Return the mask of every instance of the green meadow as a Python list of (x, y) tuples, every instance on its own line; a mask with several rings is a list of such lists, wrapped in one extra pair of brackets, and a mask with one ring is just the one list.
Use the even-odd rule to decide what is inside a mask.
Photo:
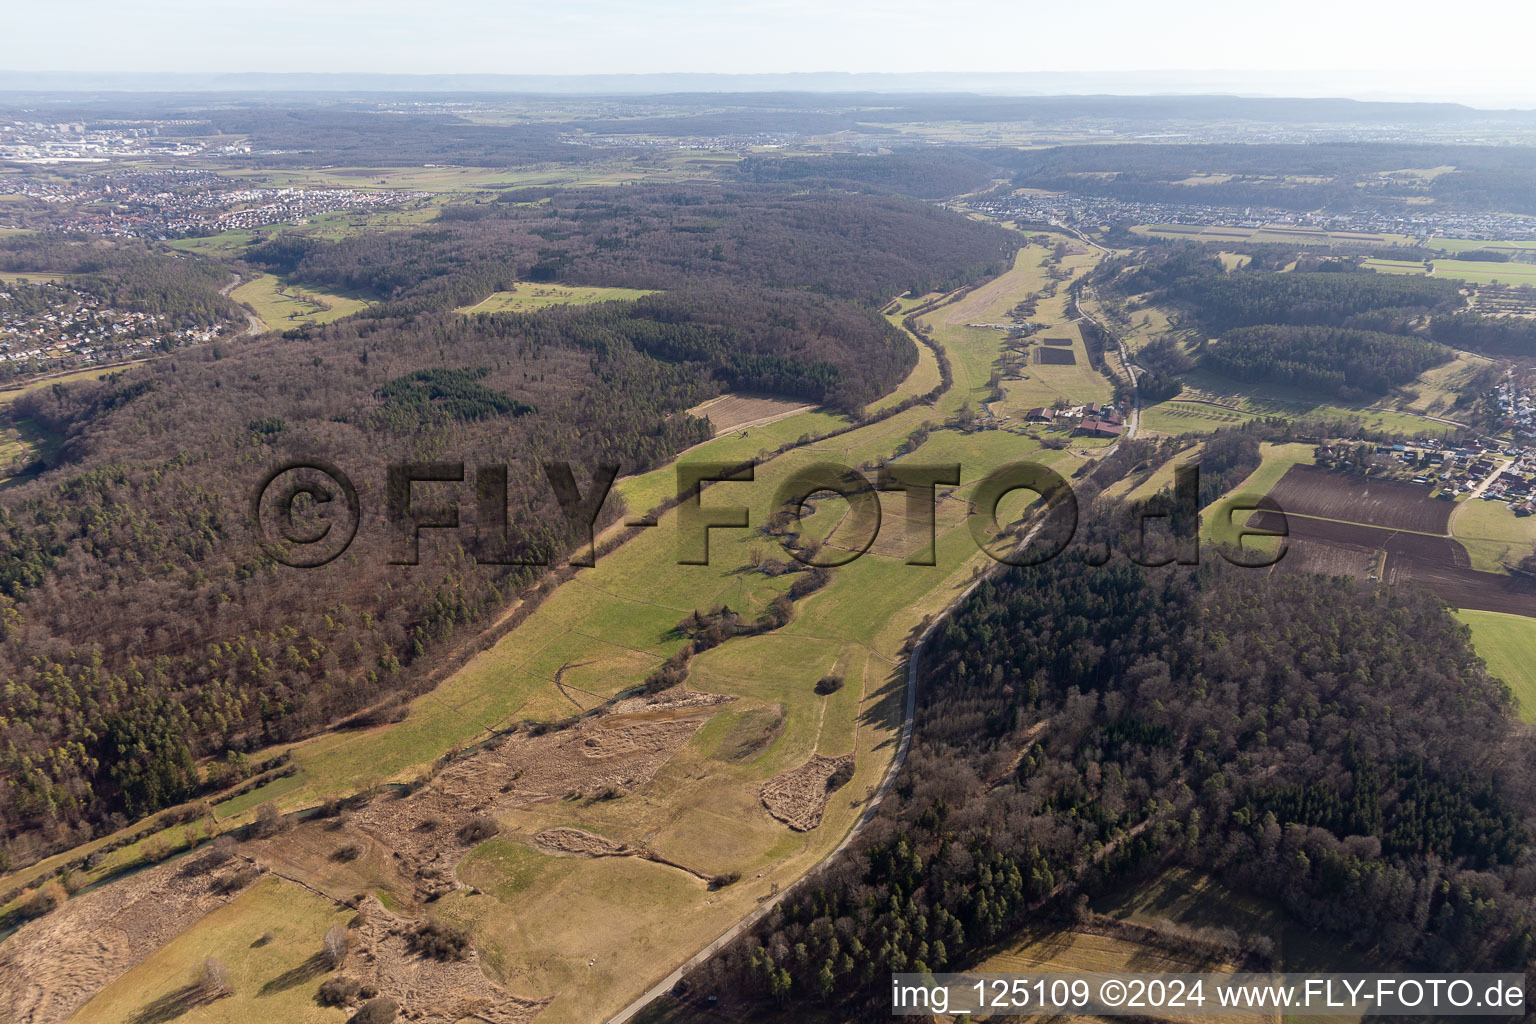
[[(734, 696), (645, 786), (619, 799), (541, 803), (503, 816), (501, 838), (466, 859), (459, 874), (492, 898), (456, 893), (438, 902), (435, 912), (470, 926), (484, 950), (486, 969), (520, 996), (555, 996), (545, 1015), (552, 1024), (600, 1019), (747, 912), (775, 886), (787, 885), (824, 858), (854, 823), (894, 755), (905, 690), (904, 648), (927, 620), (951, 604), (992, 561), (979, 550), (966, 523), (966, 499), (983, 473), (1006, 460), (1048, 457), (1068, 476), (1081, 460), (1071, 452), (1041, 452), (1033, 440), (1007, 431), (935, 429), (917, 457), (963, 463), (963, 484), (937, 515), (937, 566), (905, 564), (923, 537), (906, 533), (903, 495), (883, 494), (881, 534), (869, 554), (833, 570), (828, 585), (798, 603), (792, 622), (772, 633), (735, 638), (694, 658), (687, 687)], [(232, 815), (268, 796), (290, 809), (383, 782), (412, 779), (441, 755), (523, 720), (568, 716), (573, 704), (552, 684), (555, 674), (599, 700), (632, 687), (683, 643), (673, 628), (693, 611), (724, 603), (753, 617), (793, 581), (753, 570), (778, 545), (755, 529), (711, 530), (708, 565), (679, 565), (678, 513), (674, 510), (553, 592), (516, 628), (412, 704), (404, 721), (371, 729), (325, 734), (293, 748), (299, 773), (220, 811)], [(950, 351), (956, 381), (938, 401), (794, 450), (759, 465), (751, 483), (718, 483), (703, 492), (706, 507), (746, 505), (754, 526), (766, 520), (777, 492), (798, 469), (829, 461), (851, 466), (887, 457), (919, 426), (939, 427), (965, 405), (980, 406), (1004, 333), (962, 326), (1007, 313), (1049, 249), (1021, 252), (1018, 272), (999, 287), (984, 286), (926, 316)], [(758, 793), (764, 781), (817, 755), (855, 754), (855, 778), (829, 801), (821, 827), (794, 833), (762, 811)], [(687, 871), (631, 858), (548, 858), (525, 839), (541, 829), (569, 825), (658, 852), (701, 874), (738, 872), (744, 881), (714, 893)], [(736, 461), (843, 423), (812, 411), (705, 443), (679, 461)], [(646, 509), (675, 490), (675, 469), (627, 479), (618, 487), (631, 511)], [(845, 500), (828, 496), (813, 518), (835, 545), (843, 542)], [(843, 675), (847, 685), (830, 696), (814, 694), (814, 683), (825, 674)], [(760, 732), (771, 739), (760, 750), (745, 740)], [(918, 378), (905, 383), (906, 393), (926, 389)], [(921, 362), (913, 375), (934, 372)]]

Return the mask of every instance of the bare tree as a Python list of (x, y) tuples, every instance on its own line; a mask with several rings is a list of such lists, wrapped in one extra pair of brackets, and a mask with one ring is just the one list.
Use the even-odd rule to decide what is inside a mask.
[(232, 988), (228, 968), (219, 959), (209, 957), (205, 960), (200, 973), (199, 986), (206, 997), (215, 999), (231, 994)]
[(328, 965), (333, 969), (337, 968), (345, 961), (350, 945), (348, 932), (339, 924), (329, 929), (324, 936), (322, 954)]

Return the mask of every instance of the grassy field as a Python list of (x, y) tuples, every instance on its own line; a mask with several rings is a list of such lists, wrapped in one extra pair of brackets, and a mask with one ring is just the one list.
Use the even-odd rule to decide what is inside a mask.
[[(1026, 294), (1051, 292), (1040, 297), (1031, 320), (1050, 325), (1023, 349), (1027, 358), (1016, 377), (1002, 381), (1003, 400), (989, 403), (991, 413), (1006, 422), (1021, 423), (1026, 412), (1033, 407), (1050, 406), (1060, 398), (1074, 405), (1111, 399), (1114, 389), (1106, 377), (1091, 366), (1083, 339), (1067, 308), (1069, 282), (1097, 263), (1094, 253), (1077, 243), (1058, 269), (1059, 280), (1053, 280), (1048, 251), (1034, 246), (1021, 251), (1012, 270), (967, 298), (967, 316), (944, 316), (936, 326), (937, 338), (947, 346), (962, 353), (990, 351), (998, 342), (985, 340), (982, 335), (1002, 333), (990, 327), (965, 326), (970, 323), (989, 324), (1005, 323), (1013, 306)], [(1058, 351), (1071, 352), (1075, 362), (1069, 365), (1039, 363), (1034, 360), (1045, 336), (1071, 339), (1071, 347), (1059, 347)], [(970, 367), (973, 379), (986, 380), (991, 370), (991, 361)], [(984, 390), (971, 396), (970, 405), (979, 412), (988, 396)]]
[(1505, 502), (1476, 499), (1461, 502), (1453, 514), (1452, 534), (1467, 549), (1472, 568), (1487, 572), (1506, 572), (1505, 565), (1520, 563), (1521, 559), (1536, 552), (1536, 517), (1517, 517)]
[[(786, 885), (824, 857), (851, 825), (893, 753), (904, 683), (901, 648), (921, 622), (953, 601), (987, 560), (970, 538), (961, 501), (940, 511), (937, 567), (904, 565), (911, 546), (902, 535), (833, 573), (831, 584), (802, 603), (793, 622), (775, 633), (735, 639), (694, 658), (689, 688), (736, 696), (641, 791), (614, 801), (540, 803), (506, 817), (498, 844), (472, 856), (461, 869), (495, 899), (448, 896), (436, 911), (467, 922), (481, 941), (491, 973), (520, 996), (557, 995), (544, 1018), (553, 1023), (597, 1019), (719, 933), (777, 885)], [(570, 664), (565, 681), (602, 696), (634, 684), (681, 643), (670, 629), (691, 611), (721, 602), (753, 615), (789, 583), (745, 570), (770, 547), (757, 531), (713, 531), (710, 566), (677, 565), (676, 513), (667, 513), (657, 529), (646, 531), (552, 594), (530, 618), (411, 707), (409, 717), (394, 726), (322, 736), (295, 747), (300, 772), (275, 799), (292, 808), (385, 780), (410, 778), (443, 752), (515, 720), (568, 714), (571, 704), (552, 686), (553, 673)], [(720, 484), (705, 492), (707, 505), (746, 503), (761, 523), (778, 485), (797, 467), (829, 459), (855, 465), (891, 452), (916, 426), (938, 422), (985, 395), (990, 368), (1001, 353), (1003, 333), (962, 327), (1019, 301), (1020, 276), (981, 288), (930, 317), (950, 345), (956, 384), (933, 408), (921, 407), (760, 465), (753, 484)], [(821, 828), (793, 833), (761, 810), (757, 791), (769, 776), (801, 764), (814, 752), (832, 756), (855, 752), (855, 779), (830, 802)], [(520, 838), (563, 824), (650, 848), (701, 873), (740, 872), (743, 882), (713, 894), (686, 872), (631, 858), (547, 858)], [(963, 478), (972, 482), (998, 461), (1036, 452), (1035, 442), (1000, 430), (969, 434), (936, 431), (921, 455), (969, 460)], [(808, 413), (706, 443), (684, 459), (730, 459), (839, 421)], [(734, 736), (765, 716), (783, 714), (783, 727), (763, 751), (733, 760)], [(676, 487), (671, 472), (627, 479), (620, 489), (632, 509)], [(832, 671), (850, 682), (830, 698), (813, 695), (814, 681)], [(900, 530), (902, 495), (885, 495), (886, 530)], [(1026, 267), (1046, 252), (1035, 248), (1019, 260)]]
[(1143, 407), (1142, 426), (1148, 433), (1170, 436), (1192, 433), (1207, 433), (1228, 427), (1236, 426), (1256, 418), (1256, 413), (1210, 403), (1174, 399)]
[[(1293, 465), (1313, 465), (1315, 445), (1307, 443), (1276, 443), (1262, 442), (1260, 446), (1261, 463), (1247, 478), (1202, 510), (1202, 529), (1208, 539), (1232, 541), (1247, 513), (1236, 513), (1237, 508), (1252, 505), (1254, 499), (1267, 494)], [(1243, 546), (1248, 549), (1273, 551), (1272, 542), (1263, 537), (1243, 540)]]
[(1458, 253), (1482, 249), (1499, 249), (1520, 252), (1536, 252), (1536, 240), (1479, 240), (1434, 236), (1427, 243), (1430, 248), (1452, 253)]
[[(122, 1024), (127, 1021), (177, 1021), (186, 1024), (267, 1024), (276, 1020), (297, 1024), (340, 1024), (348, 1018), (345, 1010), (320, 1007), (315, 994), (328, 972), (314, 962), (326, 930), (335, 925), (345, 925), (353, 914), (295, 884), (269, 876), (153, 954), (149, 959), (107, 987), (70, 1019), (77, 1024)], [(220, 960), (228, 969), (234, 993), (215, 1002), (200, 1001), (193, 985), (202, 962), (211, 957)], [(270, 931), (272, 940), (261, 941)]]
[[(1210, 431), (1232, 423), (1217, 417), (1221, 413), (1238, 416), (1242, 420), (1257, 417), (1277, 417), (1293, 420), (1333, 420), (1356, 421), (1364, 428), (1411, 436), (1422, 433), (1438, 437), (1455, 428), (1420, 415), (1412, 404), (1425, 395), (1426, 406), (1438, 398), (1444, 406), (1451, 399), (1449, 377), (1426, 375), (1408, 386), (1403, 392), (1416, 392), (1412, 399), (1385, 396), (1375, 404), (1344, 405), (1304, 389), (1271, 384), (1245, 383), (1199, 368), (1181, 375), (1187, 390), (1168, 402), (1147, 406), (1143, 411), (1148, 430), (1164, 433), (1179, 433), (1186, 423), (1194, 430)], [(1452, 363), (1441, 369), (1448, 375), (1464, 372), (1471, 363)], [(1202, 406), (1198, 411), (1188, 408), (1191, 404)]]
[(1300, 228), (1284, 225), (1268, 225), (1258, 228), (1230, 227), (1207, 227), (1172, 224), (1154, 224), (1132, 227), (1133, 232), (1154, 237), (1204, 241), (1248, 241), (1256, 243), (1299, 244), (1330, 246), (1336, 244), (1379, 245), (1410, 245), (1417, 241), (1412, 236), (1390, 233), (1329, 232), (1320, 229)]
[(532, 312), (552, 306), (591, 304), (606, 301), (631, 301), (654, 292), (646, 290), (612, 287), (524, 283), (512, 290), (495, 292), (477, 304), (456, 309), (460, 314), (516, 312)]
[(618, 158), (579, 165), (539, 165), (511, 168), (442, 166), (359, 167), (281, 170), (232, 167), (220, 173), (269, 187), (350, 188), (371, 191), (421, 191), (447, 194), (485, 192), (544, 185), (567, 187), (610, 186), (642, 181), (673, 182), (716, 176), (720, 166), (738, 158), (708, 159), (698, 155), (679, 154), (657, 159)]
[(38, 388), (60, 384), (66, 385), (72, 383), (89, 380), (98, 380), (110, 374), (117, 373), (138, 364), (143, 361), (135, 361), (105, 367), (101, 367), (30, 379), (21, 385), (0, 390), (0, 406), (8, 405), (23, 394)]
[(1521, 720), (1536, 724), (1536, 619), (1496, 612), (1469, 610), (1457, 610), (1454, 616), (1470, 628), (1473, 647), (1486, 663), (1490, 672), (1508, 684), (1517, 701)]
[(268, 273), (237, 286), (230, 294), (233, 299), (251, 307), (269, 330), (283, 330), (298, 324), (313, 323), (329, 323), (364, 309), (369, 303), (357, 298), (319, 292), (307, 287), (287, 285), (279, 278)]
[(10, 464), (16, 459), (31, 460), (49, 455), (64, 439), (58, 435), (43, 429), (31, 418), (22, 418), (13, 425), (0, 424), (0, 488), (16, 479), (7, 475)]
[[(1507, 263), (1441, 259), (1432, 261), (1431, 276), (1477, 284), (1536, 285), (1536, 264), (1511, 262)], [(1423, 262), (1372, 259), (1365, 261), (1364, 265), (1379, 272), (1426, 276)]]
[(61, 282), (69, 280), (79, 275), (45, 272), (20, 271), (22, 272), (0, 272), (0, 283), (13, 283), (24, 280), (32, 283), (53, 282)]

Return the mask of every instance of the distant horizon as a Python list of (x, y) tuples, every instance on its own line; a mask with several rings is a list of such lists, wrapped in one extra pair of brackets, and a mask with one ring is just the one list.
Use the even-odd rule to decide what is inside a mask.
[(1486, 111), (1536, 109), (1536, 76), (1520, 75), (1518, 84), (1500, 70), (1455, 75), (1450, 87), (1442, 77), (1427, 89), (1416, 75), (1377, 71), (1168, 69), (1093, 71), (962, 72), (806, 71), (722, 73), (702, 71), (530, 74), (488, 72), (310, 71), (256, 70), (236, 71), (16, 70), (0, 68), (0, 93), (226, 92), (477, 93), (584, 95), (699, 93), (859, 93), (980, 95), (990, 98), (1063, 96), (1198, 97), (1249, 99), (1339, 100), (1410, 104), (1451, 104)]

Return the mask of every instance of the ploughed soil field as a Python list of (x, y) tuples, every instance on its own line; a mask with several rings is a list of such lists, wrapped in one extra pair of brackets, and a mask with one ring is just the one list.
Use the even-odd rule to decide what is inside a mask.
[(1289, 530), (1288, 551), (1275, 566), (1275, 572), (1314, 572), (1365, 577), (1377, 551), (1386, 552), (1383, 580), (1395, 584), (1410, 583), (1424, 587), (1455, 607), (1536, 616), (1536, 581), (1472, 570), (1463, 545), (1448, 537), (1437, 537), (1386, 528), (1296, 516), (1282, 518), (1274, 512), (1259, 512), (1249, 519), (1250, 527), (1272, 531)]
[(728, 393), (687, 411), (693, 416), (710, 419), (716, 435), (724, 432), (765, 423), (814, 408), (813, 404), (775, 396), (745, 393)]
[(1431, 488), (1411, 482), (1377, 479), (1297, 464), (1290, 468), (1268, 494), (1285, 513), (1367, 524), (1379, 527), (1446, 535), (1454, 502), (1429, 497)]

